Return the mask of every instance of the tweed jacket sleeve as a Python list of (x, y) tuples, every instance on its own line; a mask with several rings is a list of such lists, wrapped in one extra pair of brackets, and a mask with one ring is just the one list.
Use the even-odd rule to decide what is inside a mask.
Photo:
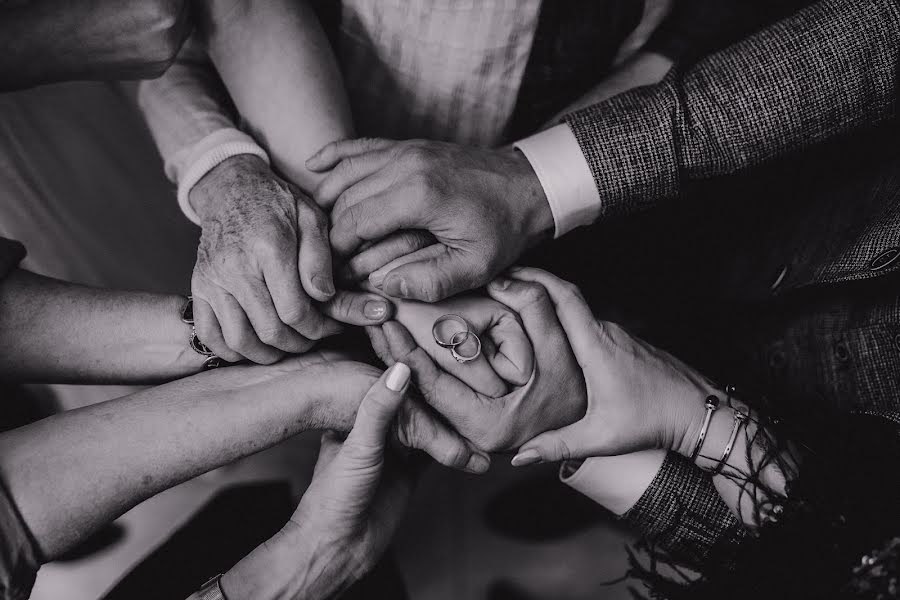
[(682, 71), (675, 71), (657, 86), (640, 88), (571, 114), (566, 118), (590, 167), (601, 200), (600, 219), (630, 214), (677, 197), (686, 182), (730, 174), (865, 126), (870, 126), (894, 118), (900, 50), (900, 7), (896, 0), (823, 0)]
[(638, 501), (622, 518), (625, 523), (641, 534), (647, 543), (664, 551), (679, 563), (694, 567), (701, 565), (705, 562), (713, 545), (726, 539), (739, 540), (743, 535), (744, 529), (713, 486), (710, 476), (677, 453), (669, 452), (650, 485)]

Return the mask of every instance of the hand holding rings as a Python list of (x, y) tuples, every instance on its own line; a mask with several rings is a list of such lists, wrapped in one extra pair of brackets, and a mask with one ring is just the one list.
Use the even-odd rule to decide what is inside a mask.
[[(480, 338), (472, 329), (468, 321), (460, 315), (452, 314), (445, 314), (438, 318), (434, 323), (432, 330), (433, 338), (438, 345), (449, 350), (454, 359), (460, 363), (466, 363), (475, 360), (481, 355), (482, 345)], [(462, 354), (459, 349), (470, 338), (474, 340), (476, 346), (474, 352), (469, 354)], [(457, 330), (448, 336), (443, 330), (448, 326), (453, 324), (457, 325)]]

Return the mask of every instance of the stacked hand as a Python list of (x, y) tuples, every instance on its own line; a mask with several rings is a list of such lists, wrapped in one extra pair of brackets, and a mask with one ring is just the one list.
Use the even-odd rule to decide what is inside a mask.
[(231, 362), (247, 359), (257, 363), (272, 363), (288, 353), (305, 352), (318, 340), (340, 331), (340, 322), (358, 325), (378, 324), (390, 316), (390, 304), (377, 295), (334, 290), (327, 216), (311, 199), (294, 186), (277, 177), (261, 159), (248, 155), (240, 155), (223, 162), (203, 178), (192, 190), (189, 200), (201, 219), (202, 235), (192, 281), (196, 325), (200, 339), (216, 354)]
[(616, 324), (596, 320), (577, 287), (546, 272), (536, 269), (516, 269), (513, 276), (519, 280), (541, 285), (550, 301), (580, 366), (587, 385), (587, 411), (583, 418), (565, 427), (543, 433), (521, 447), (513, 463), (521, 465), (542, 461), (624, 454), (646, 449), (661, 448), (689, 454), (698, 422), (703, 421), (705, 396), (716, 393), (715, 388), (698, 373), (671, 355), (631, 335)]
[(413, 473), (403, 459), (386, 451), (387, 435), (402, 404), (409, 379), (409, 370), (405, 365), (397, 364), (375, 382), (360, 403), (354, 426), (342, 444), (334, 433), (325, 433), (312, 482), (290, 520), (278, 534), (255, 550), (222, 577), (221, 585), (228, 598), (286, 597), (293, 598), (333, 598), (371, 569), (385, 550), (404, 512), (412, 491)]
[(485, 451), (506, 451), (514, 449), (545, 430), (565, 426), (578, 420), (586, 410), (586, 391), (581, 372), (547, 294), (539, 284), (516, 280), (503, 280), (488, 286), (487, 291), (493, 300), (503, 303), (516, 313), (533, 348), (533, 364), (524, 383), (519, 380), (511, 391), (498, 397), (476, 390), (471, 382), (473, 377), (464, 364), (453, 372), (440, 367), (432, 357), (434, 344), (429, 333), (423, 348), (417, 341), (422, 338), (410, 334), (406, 327), (395, 321), (386, 322), (374, 336), (386, 362), (402, 361), (412, 369), (414, 382), (427, 403), (441, 413), (460, 434)]
[(637, 339), (615, 324), (596, 320), (576, 287), (538, 269), (514, 269), (508, 278), (496, 279), (487, 289), (491, 297), (516, 311), (534, 348), (534, 370), (528, 382), (497, 398), (474, 390), (463, 369), (454, 375), (440, 368), (404, 326), (392, 321), (381, 326), (382, 345), (386, 346), (389, 359), (402, 361), (412, 367), (414, 380), (427, 403), (440, 412), (461, 434), (485, 451), (519, 450), (513, 465), (574, 458), (623, 454), (651, 448), (665, 448), (689, 454), (698, 423), (704, 418), (703, 399), (716, 390), (695, 371), (672, 356)]
[(365, 277), (401, 257), (406, 257), (370, 281), (389, 296), (433, 302), (482, 286), (519, 257), (530, 246), (549, 234), (553, 227), (553, 218), (542, 188), (528, 161), (516, 151), (479, 149), (438, 142), (359, 139), (329, 144), (307, 162), (309, 169), (327, 174), (313, 195), (320, 206), (332, 207), (331, 243), (338, 254), (350, 258), (350, 275)]

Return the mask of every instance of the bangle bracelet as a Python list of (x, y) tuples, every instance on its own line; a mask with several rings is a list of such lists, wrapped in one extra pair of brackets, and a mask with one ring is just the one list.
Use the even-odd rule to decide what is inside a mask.
[(712, 471), (712, 475), (717, 475), (721, 472), (732, 452), (739, 431), (744, 422), (748, 418), (748, 414), (734, 408), (734, 417), (732, 430), (725, 448), (721, 457), (717, 465)]
[(691, 455), (691, 462), (695, 461), (699, 454), (708, 431), (713, 413), (718, 407), (720, 402), (718, 397), (714, 395), (710, 395), (705, 399), (706, 414), (693, 451)]

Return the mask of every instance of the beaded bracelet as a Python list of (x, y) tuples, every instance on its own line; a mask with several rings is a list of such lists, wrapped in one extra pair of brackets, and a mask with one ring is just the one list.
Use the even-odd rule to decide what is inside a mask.
[(181, 310), (181, 321), (191, 326), (191, 334), (188, 342), (191, 349), (198, 354), (206, 357), (203, 366), (204, 370), (208, 370), (228, 365), (227, 361), (216, 355), (199, 339), (194, 322), (193, 313), (193, 301), (192, 296), (188, 296)]

